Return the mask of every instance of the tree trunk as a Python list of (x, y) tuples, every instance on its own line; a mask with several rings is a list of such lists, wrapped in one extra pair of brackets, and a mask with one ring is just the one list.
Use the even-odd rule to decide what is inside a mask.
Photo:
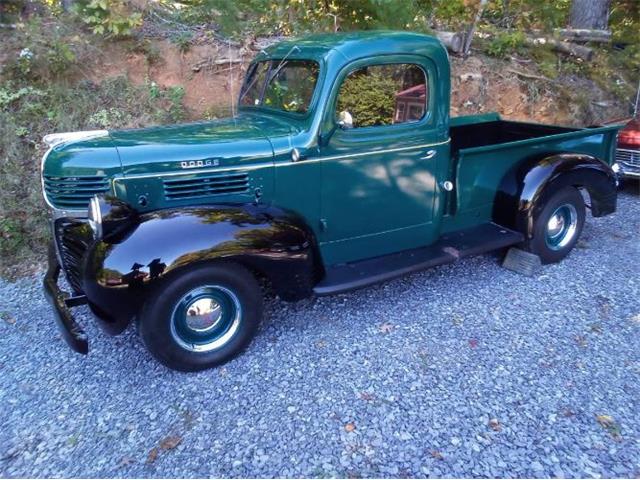
[(469, 27), (466, 33), (465, 37), (465, 41), (463, 49), (463, 53), (465, 57), (469, 54), (471, 44), (476, 27), (480, 20), (482, 16), (483, 12), (488, 0), (480, 0), (477, 12), (473, 22)]
[(585, 29), (606, 30), (608, 27), (609, 16), (611, 0), (572, 0), (569, 25), (575, 29)]
[(464, 48), (465, 38), (464, 33), (454, 32), (446, 32), (436, 31), (435, 33), (437, 37), (445, 46), (450, 51), (457, 54), (462, 52)]
[(74, 2), (73, 0), (62, 0), (61, 2), (62, 8), (64, 12), (70, 12)]
[(611, 31), (605, 30), (572, 29), (556, 29), (555, 31), (563, 40), (577, 42), (587, 42), (610, 43), (612, 35)]
[(532, 46), (539, 45), (550, 45), (553, 50), (566, 54), (575, 56), (586, 61), (590, 61), (593, 56), (593, 49), (581, 45), (577, 45), (572, 43), (560, 41), (554, 39), (542, 37), (531, 37), (529, 36), (525, 38), (525, 43)]

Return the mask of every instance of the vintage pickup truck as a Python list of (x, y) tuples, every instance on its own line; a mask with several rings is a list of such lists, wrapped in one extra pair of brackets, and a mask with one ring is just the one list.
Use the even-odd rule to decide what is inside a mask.
[[(43, 158), (42, 181), (45, 201), (53, 211), (53, 240), (44, 287), (65, 340), (78, 352), (88, 353), (88, 339), (70, 309), (86, 303), (107, 333), (118, 334), (134, 320), (145, 345), (160, 362), (177, 370), (200, 370), (227, 361), (247, 346), (257, 330), (263, 311), (262, 286), (269, 285), (284, 301), (344, 292), (472, 255), (513, 246), (537, 255), (543, 263), (558, 262), (573, 249), (584, 225), (586, 200), (594, 217), (610, 214), (616, 209), (616, 182), (612, 168), (618, 126), (579, 129), (502, 120), (496, 113), (450, 119), (450, 67), (446, 49), (431, 36), (404, 32), (369, 32), (310, 36), (276, 44), (261, 52), (249, 66), (234, 118), (189, 124), (135, 130), (82, 132), (45, 136), (50, 148)], [(58, 284), (61, 267), (73, 292), (66, 294)]]

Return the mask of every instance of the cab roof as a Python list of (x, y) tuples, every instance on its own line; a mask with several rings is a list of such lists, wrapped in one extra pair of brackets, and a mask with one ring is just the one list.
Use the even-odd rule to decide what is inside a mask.
[(347, 60), (353, 60), (364, 56), (398, 54), (415, 54), (438, 58), (446, 54), (446, 50), (438, 39), (432, 36), (417, 33), (401, 31), (356, 31), (358, 32), (316, 34), (282, 41), (268, 47), (257, 59), (261, 60), (265, 58), (282, 58), (288, 55), (288, 58), (301, 58), (317, 60), (328, 57), (332, 52), (337, 52)]

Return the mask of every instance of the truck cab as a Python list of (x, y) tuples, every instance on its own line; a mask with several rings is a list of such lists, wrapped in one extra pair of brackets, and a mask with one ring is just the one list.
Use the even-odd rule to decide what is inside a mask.
[[(284, 300), (344, 292), (414, 271), (459, 260), (466, 256), (513, 246), (527, 250), (547, 263), (561, 260), (574, 247), (585, 219), (584, 194), (595, 217), (615, 211), (616, 193), (612, 164), (617, 126), (583, 129), (504, 121), (496, 114), (449, 119), (450, 73), (446, 49), (434, 37), (406, 32), (364, 32), (312, 36), (278, 43), (261, 52), (249, 66), (234, 118), (174, 126), (122, 131), (93, 131), (49, 136), (50, 149), (43, 159), (43, 192), (53, 212), (53, 239), (45, 287), (64, 337), (76, 351), (88, 352), (88, 339), (71, 314), (71, 306), (87, 303), (104, 329), (116, 335), (135, 318), (145, 344), (156, 358), (173, 369), (196, 370), (226, 362), (249, 344), (262, 315), (262, 297), (258, 282), (265, 279)], [(62, 269), (74, 293), (66, 296), (56, 282)]]

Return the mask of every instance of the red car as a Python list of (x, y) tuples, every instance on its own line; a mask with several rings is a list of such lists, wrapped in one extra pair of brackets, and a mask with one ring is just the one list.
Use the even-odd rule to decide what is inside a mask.
[(614, 171), (621, 177), (634, 178), (640, 179), (640, 118), (637, 117), (631, 120), (618, 134), (618, 143), (616, 153), (616, 162), (613, 166)]

